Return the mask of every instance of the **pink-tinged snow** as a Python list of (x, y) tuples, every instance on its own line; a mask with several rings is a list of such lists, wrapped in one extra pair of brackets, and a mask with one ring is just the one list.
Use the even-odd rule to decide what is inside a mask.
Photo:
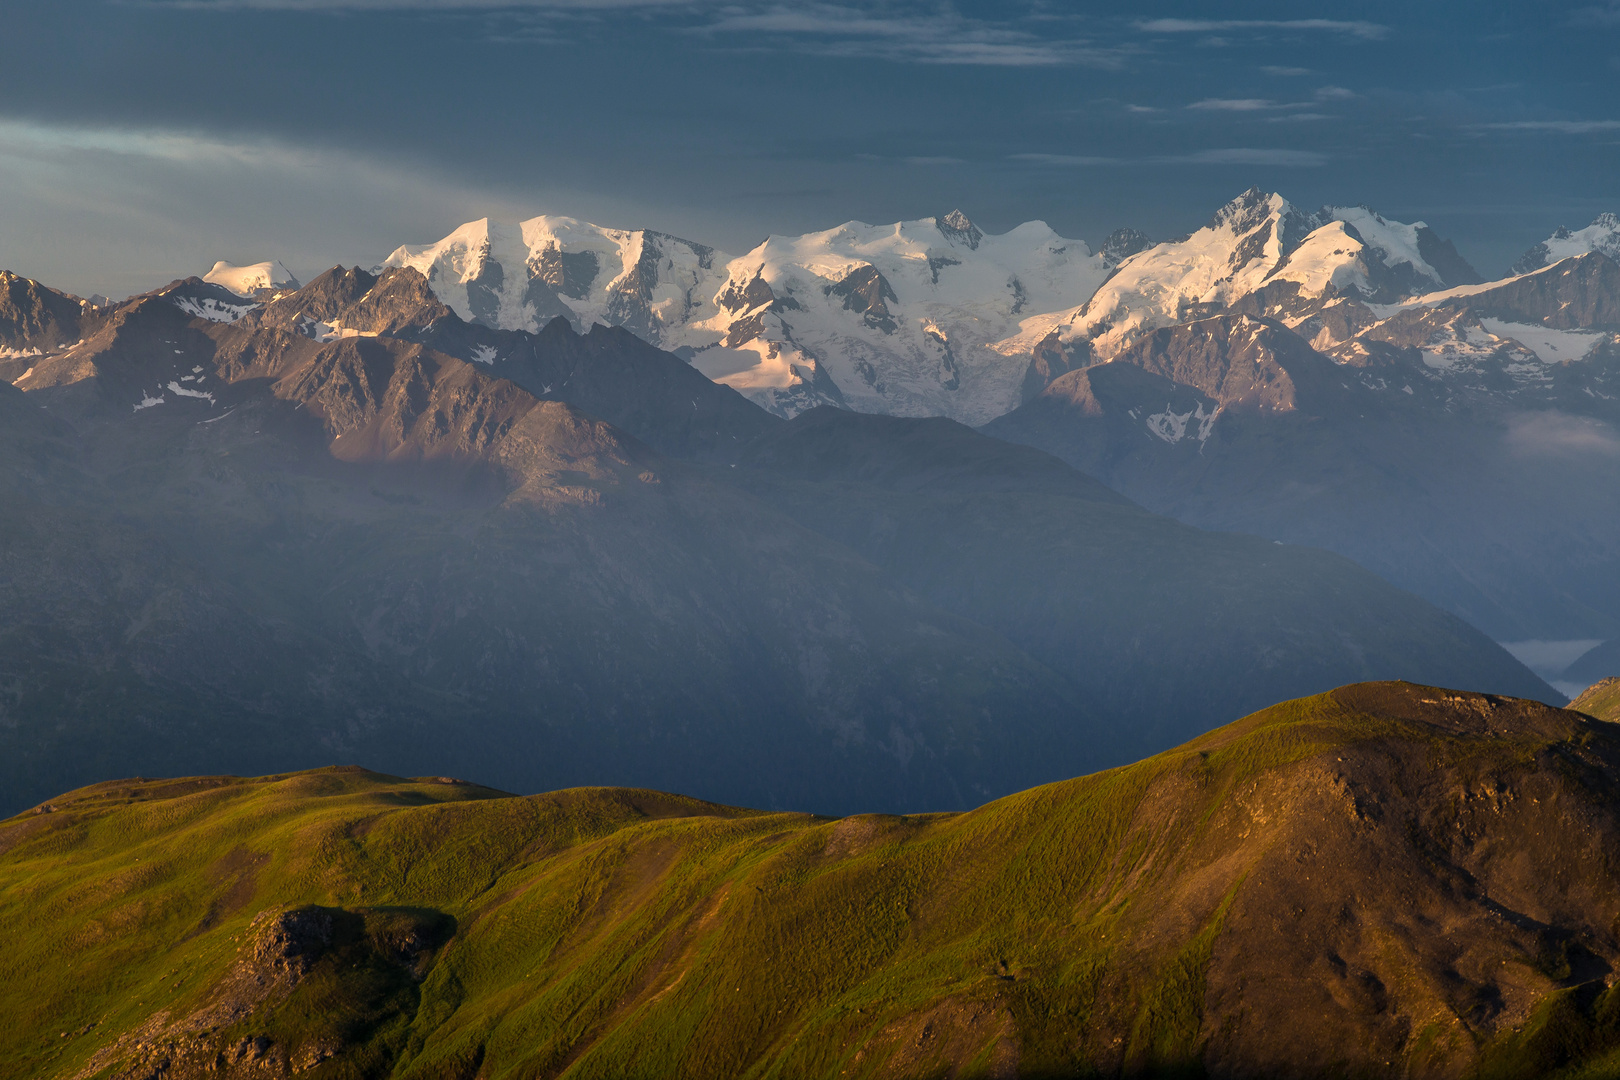
[[(1098, 356), (1111, 357), (1142, 332), (1184, 321), (1204, 305), (1221, 308), (1275, 281), (1295, 282), (1304, 297), (1319, 297), (1330, 288), (1342, 292), (1353, 286), (1365, 296), (1373, 291), (1368, 272), (1375, 260), (1390, 268), (1407, 264), (1437, 285), (1441, 276), (1418, 254), (1417, 237), (1422, 224), (1393, 222), (1366, 208), (1327, 207), (1320, 216), (1303, 216), (1286, 200), (1274, 193), (1253, 214), (1224, 214), (1184, 240), (1162, 243), (1128, 258), (1087, 304), (1071, 312), (1027, 320), (1019, 334), (997, 345), (1006, 352), (1023, 351), (1056, 327), (1064, 340), (1087, 339)], [(1280, 238), (1286, 223), (1297, 227), (1314, 226), (1294, 250), (1285, 252)]]
[[(784, 414), (816, 401), (805, 393), (818, 367), (832, 376), (847, 403), (858, 409), (913, 415), (948, 415), (976, 424), (1015, 407), (1030, 356), (1008, 356), (989, 345), (1018, 331), (1020, 321), (1044, 310), (1069, 310), (1091, 296), (1107, 271), (1082, 241), (1063, 239), (1041, 222), (1029, 222), (1003, 235), (983, 235), (974, 249), (961, 235), (928, 218), (876, 227), (857, 222), (799, 237), (774, 236), (737, 259), (662, 233), (609, 229), (566, 217), (544, 216), (511, 225), (483, 219), (463, 226), (434, 244), (398, 247), (383, 265), (413, 267), (428, 276), (435, 295), (465, 319), (474, 317), (468, 286), (483, 279), (497, 305), (492, 321), (501, 328), (537, 331), (547, 319), (526, 296), (547, 252), (594, 255), (598, 271), (580, 297), (557, 292), (577, 329), (646, 317), (630, 327), (664, 349), (690, 348), (697, 369)], [(896, 325), (892, 334), (847, 307), (832, 288), (866, 265), (880, 272), (896, 298), (885, 302)], [(759, 335), (733, 334), (738, 323), (761, 312), (723, 309), (718, 301), (729, 289), (744, 290), (758, 274), (785, 303), (762, 315)], [(489, 286), (491, 261), (501, 266), (500, 286)]]
[(1544, 242), (1548, 250), (1549, 263), (1591, 252), (1599, 252), (1620, 261), (1620, 217), (1612, 213), (1601, 214), (1589, 227), (1576, 231), (1560, 230)]
[[(467, 287), (481, 279), (492, 262), (501, 268), (501, 285), (485, 285), (498, 304), (492, 321), (500, 329), (538, 331), (551, 316), (539, 311), (527, 297), (530, 280), (540, 272), (541, 261), (549, 250), (574, 255), (588, 253), (595, 257), (597, 270), (581, 297), (559, 291), (557, 299), (568, 309), (576, 329), (584, 330), (594, 323), (612, 324), (622, 295), (647, 289), (653, 344), (669, 346), (662, 332), (687, 321), (692, 307), (708, 297), (723, 279), (724, 254), (709, 259), (699, 245), (661, 234), (604, 228), (568, 217), (541, 216), (516, 223), (495, 222), (487, 218), (467, 223), (434, 244), (400, 246), (385, 259), (382, 266), (415, 268), (430, 280), (435, 295), (465, 320), (474, 316)], [(644, 280), (643, 254), (650, 254), (651, 281)]]
[(280, 263), (269, 261), (243, 266), (238, 266), (219, 260), (202, 279), (206, 282), (218, 285), (240, 296), (253, 298), (260, 289), (299, 287), (296, 278)]
[(1408, 224), (1392, 221), (1365, 207), (1330, 207), (1324, 212), (1334, 220), (1350, 224), (1368, 245), (1383, 251), (1385, 265), (1392, 267), (1409, 263), (1420, 275), (1440, 284), (1444, 280), (1439, 272), (1424, 260), (1419, 249), (1418, 232), (1427, 226), (1422, 222)]
[[(714, 365), (717, 379), (746, 393), (789, 389), (812, 364), (829, 374), (851, 408), (902, 415), (946, 415), (968, 423), (983, 423), (1017, 406), (1030, 355), (1016, 356), (992, 348), (1034, 313), (1072, 307), (1092, 294), (1106, 275), (1106, 265), (1081, 241), (1062, 238), (1042, 222), (1028, 222), (1002, 235), (981, 234), (975, 247), (963, 234), (928, 218), (877, 226), (853, 221), (830, 230), (798, 236), (774, 236), (728, 265), (727, 286), (740, 293), (760, 277), (780, 302), (764, 316), (762, 333)], [(868, 267), (876, 270), (893, 294), (882, 301), (893, 327), (850, 306), (835, 287)], [(695, 363), (704, 366), (704, 354), (754, 311), (720, 309), (721, 287), (711, 316), (694, 320), (677, 336), (700, 351)], [(759, 363), (738, 369), (739, 349), (755, 353)]]

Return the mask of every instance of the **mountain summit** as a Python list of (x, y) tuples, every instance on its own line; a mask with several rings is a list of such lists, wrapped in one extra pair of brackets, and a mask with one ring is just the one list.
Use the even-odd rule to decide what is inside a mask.
[(1565, 259), (1596, 251), (1620, 262), (1620, 217), (1611, 212), (1599, 215), (1587, 228), (1573, 231), (1561, 226), (1546, 240), (1532, 247), (1512, 268), (1515, 275), (1528, 274)]
[(440, 299), (469, 321), (496, 328), (536, 330), (560, 316), (582, 331), (595, 321), (624, 327), (662, 348), (678, 351), (704, 373), (784, 417), (824, 403), (903, 415), (942, 415), (981, 424), (1021, 401), (1030, 357), (1006, 356), (991, 346), (1036, 313), (1075, 306), (1095, 290), (1110, 268), (1082, 242), (1062, 238), (1041, 222), (1029, 222), (1003, 235), (985, 234), (959, 209), (942, 216), (873, 227), (858, 221), (803, 236), (772, 236), (747, 254), (734, 257), (664, 233), (607, 229), (569, 218), (539, 217), (511, 226), (484, 220), (469, 223), (433, 245), (399, 247), (383, 264), (421, 270)]
[(244, 266), (236, 266), (224, 261), (218, 261), (203, 278), (204, 282), (220, 286), (241, 297), (254, 298), (262, 292), (278, 290), (295, 290), (301, 287), (298, 281), (281, 263), (268, 261)]

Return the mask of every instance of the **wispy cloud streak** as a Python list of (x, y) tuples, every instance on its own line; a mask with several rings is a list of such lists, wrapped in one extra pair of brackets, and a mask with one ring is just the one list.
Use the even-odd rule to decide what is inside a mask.
[(1317, 18), (1285, 20), (1228, 20), (1161, 18), (1140, 21), (1135, 24), (1139, 30), (1155, 33), (1219, 33), (1241, 31), (1263, 31), (1274, 30), (1336, 33), (1365, 40), (1377, 40), (1388, 36), (1391, 32), (1388, 26), (1361, 20), (1334, 20)]
[(728, 11), (701, 27), (705, 34), (759, 36), (778, 43), (794, 42), (796, 48), (824, 55), (873, 58), (924, 63), (1022, 67), (1070, 65), (1117, 68), (1128, 54), (1120, 48), (1099, 46), (1085, 39), (1053, 37), (1033, 32), (1013, 22), (993, 22), (965, 17), (948, 7), (862, 8), (827, 3)]
[(1179, 154), (1131, 158), (1030, 152), (1011, 155), (1010, 160), (1036, 165), (1063, 167), (1166, 165), (1219, 165), (1297, 168), (1323, 167), (1330, 160), (1326, 153), (1289, 149), (1232, 147), (1208, 149)]

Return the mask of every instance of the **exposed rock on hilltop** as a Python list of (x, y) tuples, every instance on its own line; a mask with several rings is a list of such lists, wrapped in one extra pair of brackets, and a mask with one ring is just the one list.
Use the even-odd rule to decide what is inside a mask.
[(1363, 684), (1270, 708), (1137, 765), (1033, 789), (963, 814), (829, 819), (738, 810), (647, 791), (596, 788), (517, 798), (470, 786), (340, 769), (269, 777), (117, 782), (71, 793), (0, 825), (0, 912), (19, 933), (0, 957), (0, 1059), (33, 1076), (277, 1076), (318, 1065), (333, 1073), (418, 1077), (525, 1074), (861, 1077), (936, 1075), (1160, 1075), (1456, 1078), (1607, 1074), (1620, 1047), (1615, 910), (1620, 904), (1620, 728), (1531, 702), (1404, 684)]

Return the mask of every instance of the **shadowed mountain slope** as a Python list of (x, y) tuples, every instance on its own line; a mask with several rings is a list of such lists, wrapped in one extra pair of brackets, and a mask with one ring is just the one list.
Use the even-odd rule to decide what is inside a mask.
[[(991, 435), (1045, 449), (1155, 511), (1204, 528), (1239, 531), (1339, 552), (1502, 640), (1614, 638), (1620, 623), (1620, 495), (1612, 481), (1620, 443), (1620, 413), (1614, 410), (1617, 353), (1603, 331), (1566, 331), (1554, 310), (1581, 310), (1592, 320), (1617, 295), (1601, 267), (1608, 259), (1592, 254), (1491, 289), (1406, 309), (1364, 326), (1353, 319), (1336, 329), (1248, 314), (1223, 314), (1142, 334), (1106, 362), (1061, 375), (1037, 398), (982, 429)], [(1305, 339), (1348, 338), (1322, 353)]]
[(0, 790), (16, 805), (116, 771), (288, 769), (359, 756), (392, 770), (456, 769), (519, 790), (604, 782), (664, 787), (776, 809), (961, 809), (1027, 785), (1132, 759), (1276, 698), (1392, 674), (1538, 696), (1552, 692), (1496, 646), (1336, 559), (1241, 538), (1209, 536), (1146, 513), (1054, 458), (940, 421), (903, 421), (826, 411), (789, 425), (621, 330), (514, 332), (466, 324), (432, 297), (415, 271), (333, 270), (301, 289), (207, 316), (197, 281), (101, 310), (84, 340), (31, 357), (9, 392), (0, 443), (12, 514), (0, 528)]
[(1620, 1055), (1615, 846), (1620, 839), (1620, 737), (1613, 726), (1529, 702), (1386, 682), (1278, 705), (1134, 766), (1030, 790), (963, 814), (829, 819), (739, 810), (642, 790), (582, 789), (518, 798), (446, 778), (407, 780), (351, 768), (266, 777), (112, 782), (68, 794), (0, 825), (0, 915), (15, 932), (0, 958), (0, 1070), (39, 1077), (366, 1076), (749, 1076), (842, 1077), (1148, 1075), (1464, 1078), (1611, 1075)]
[(361, 753), (400, 766), (437, 760), (525, 789), (593, 779), (674, 786), (767, 806), (966, 806), (1061, 771), (1047, 755), (1081, 761), (1092, 715), (1062, 680), (990, 631), (921, 603), (871, 565), (745, 495), (664, 458), (614, 427), (424, 346), (389, 337), (317, 338), (194, 321), (156, 298), (126, 308), (74, 354), (39, 365), (26, 396), (6, 386), (4, 439), (10, 492), (0, 553), (5, 686), (1, 789), (16, 806), (75, 777), (271, 760), (290, 766)]
[(1333, 553), (1235, 534), (1201, 531), (1150, 513), (1044, 453), (985, 437), (950, 420), (877, 417), (824, 408), (802, 414), (746, 448), (736, 481), (805, 525), (857, 551), (932, 604), (990, 627), (1069, 681), (1105, 714), (1129, 720), (1096, 737), (1122, 762), (1158, 750), (1272, 701), (1359, 679), (1428, 677), (1524, 696), (1546, 694), (1539, 679), (1478, 631)]

